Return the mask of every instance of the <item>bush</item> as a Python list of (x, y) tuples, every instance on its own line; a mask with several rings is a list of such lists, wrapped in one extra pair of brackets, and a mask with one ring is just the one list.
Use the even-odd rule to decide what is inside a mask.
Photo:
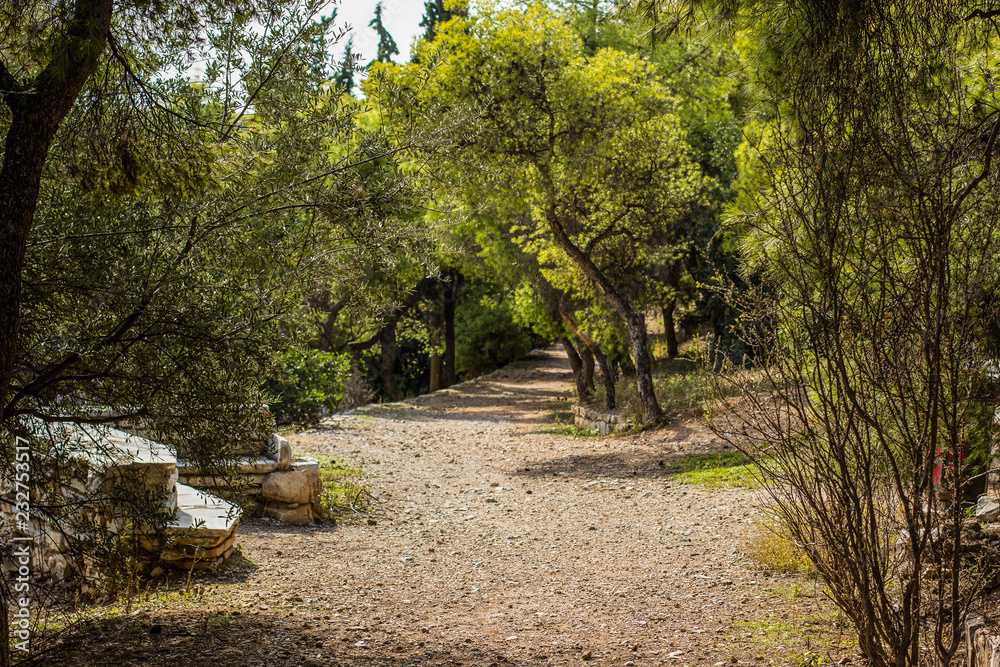
[(277, 422), (283, 424), (293, 423), (304, 424), (317, 422), (324, 408), (330, 411), (336, 410), (343, 398), (345, 382), (350, 374), (350, 364), (348, 355), (308, 349), (304, 350), (290, 349), (282, 355), (282, 377), (268, 381), (267, 390), (278, 399), (271, 406)]
[(529, 330), (515, 322), (513, 310), (510, 304), (483, 284), (473, 283), (457, 309), (456, 316), (456, 364), (460, 374), (466, 378), (486, 373), (524, 356), (533, 349), (533, 341)]

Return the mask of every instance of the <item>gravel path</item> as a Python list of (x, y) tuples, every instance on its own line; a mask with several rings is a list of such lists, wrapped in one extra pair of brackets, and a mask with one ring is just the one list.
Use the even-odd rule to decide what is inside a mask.
[[(217, 579), (197, 605), (184, 612), (168, 606), (151, 612), (145, 622), (178, 629), (136, 642), (132, 649), (149, 664), (273, 665), (660, 665), (799, 664), (806, 650), (837, 660), (835, 616), (816, 584), (796, 577), (774, 576), (750, 568), (739, 549), (753, 533), (759, 499), (753, 491), (678, 484), (660, 463), (722, 448), (694, 419), (644, 434), (599, 438), (554, 434), (552, 404), (570, 400), (571, 376), (564, 356), (550, 349), (476, 381), (402, 403), (367, 408), (291, 438), (295, 451), (347, 456), (362, 464), (379, 499), (373, 519), (346, 525), (292, 528), (264, 520), (245, 521), (240, 528), (242, 552), (248, 563), (233, 580)], [(211, 647), (212, 660), (193, 660), (188, 646)], [(222, 620), (216, 633), (203, 617)], [(172, 655), (188, 655), (188, 663), (163, 659)]]

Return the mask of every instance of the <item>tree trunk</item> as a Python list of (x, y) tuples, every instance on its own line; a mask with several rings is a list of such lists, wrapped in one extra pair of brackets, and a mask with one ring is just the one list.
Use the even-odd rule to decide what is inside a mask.
[(593, 380), (595, 367), (593, 354), (586, 346), (584, 342), (578, 338), (579, 342), (579, 353), (581, 358), (582, 364), (581, 374), (583, 383), (587, 390), (585, 395), (578, 396), (581, 403), (590, 401), (594, 390), (594, 385)]
[(93, 73), (106, 46), (112, 18), (113, 0), (78, 0), (73, 9), (73, 15), (54, 50), (58, 55), (31, 82), (19, 82), (0, 59), (0, 90), (5, 91), (4, 100), (10, 110), (11, 118), (3, 149), (3, 163), (0, 167), (0, 421), (7, 415), (2, 414), (13, 376), (20, 320), (21, 278), (24, 266), (27, 240), (36, 209), (44, 163), (60, 123), (73, 106), (83, 86)]
[(458, 292), (458, 286), (459, 274), (453, 273), (451, 277), (451, 287), (445, 290), (444, 315), (445, 333), (444, 367), (444, 386), (448, 387), (456, 383), (455, 338), (455, 311)]
[(333, 333), (336, 321), (340, 313), (346, 305), (346, 300), (342, 300), (329, 307), (326, 320), (325, 320), (319, 344), (319, 350), (325, 352), (329, 352), (332, 348)]
[(379, 336), (381, 347), (380, 374), (385, 394), (390, 401), (398, 401), (404, 398), (395, 377), (394, 370), (396, 355), (396, 320), (391, 320), (381, 330)]
[[(627, 331), (629, 344), (635, 362), (636, 374), (636, 384), (640, 405), (642, 421), (646, 423), (655, 423), (663, 420), (663, 413), (656, 397), (652, 379), (652, 363), (647, 347), (647, 334), (643, 315), (634, 311), (624, 296), (620, 294), (611, 281), (600, 271), (587, 254), (573, 243), (566, 233), (555, 211), (554, 205), (550, 203), (546, 212), (546, 217), (556, 242), (600, 291), (608, 303), (622, 319)], [(540, 171), (547, 188), (552, 189), (551, 179), (541, 166)]]
[(608, 410), (613, 410), (617, 408), (616, 397), (616, 391), (614, 375), (603, 351), (595, 344), (592, 351), (602, 375), (605, 388), (605, 408)]
[(676, 307), (676, 299), (670, 299), (662, 308), (662, 313), (666, 339), (667, 345), (667, 356), (668, 360), (674, 360), (678, 355), (678, 342), (675, 327), (674, 318), (674, 314)]
[(593, 363), (595, 358), (601, 371), (605, 389), (605, 409), (612, 410), (616, 408), (616, 391), (614, 377), (606, 356), (598, 345), (588, 336), (579, 329), (571, 317), (568, 310), (569, 294), (564, 292), (559, 303), (559, 313), (568, 326), (573, 330), (586, 347), (590, 354), (590, 370), (592, 383)]
[(429, 390), (432, 392), (442, 389), (442, 379), (443, 361), (440, 348), (442, 333), (443, 316), (439, 309), (429, 314), (428, 320), (429, 330), (430, 358), (430, 373)]
[(570, 363), (573, 374), (578, 396), (578, 401), (582, 402), (592, 394), (593, 390), (592, 382), (588, 387), (585, 375), (583, 371), (583, 361), (573, 344), (567, 337), (560, 337), (559, 341), (565, 350)]

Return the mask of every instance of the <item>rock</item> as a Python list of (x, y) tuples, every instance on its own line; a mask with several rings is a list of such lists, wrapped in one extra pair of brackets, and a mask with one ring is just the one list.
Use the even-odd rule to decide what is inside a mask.
[(987, 495), (982, 495), (978, 500), (976, 508), (976, 518), (981, 521), (988, 522), (992, 522), (1000, 519), (1000, 503), (995, 499)]
[(275, 519), (282, 523), (296, 525), (303, 525), (313, 523), (313, 518), (312, 509), (311, 505), (299, 505), (293, 509), (281, 504), (266, 505), (264, 512), (265, 515)]
[(292, 451), (290, 445), (286, 439), (279, 436), (275, 436), (278, 447), (278, 471), (289, 471), (293, 463)]
[(294, 470), (310, 470), (314, 472), (318, 475), (320, 467), (318, 460), (312, 457), (298, 456), (293, 458), (291, 469)]
[(980, 630), (985, 627), (985, 620), (979, 617), (972, 617), (967, 619), (965, 625), (966, 647), (966, 653), (967, 659), (970, 665), (976, 665), (976, 637)]
[(592, 651), (588, 650), (581, 655), (582, 660), (591, 660), (593, 656), (593, 655)]
[(278, 471), (270, 474), (263, 480), (262, 491), (265, 500), (272, 502), (308, 504), (321, 493), (322, 487), (319, 476), (311, 471)]
[(368, 520), (367, 518), (367, 524), (371, 526), (373, 526), (377, 525), (377, 521), (374, 519), (369, 518)]

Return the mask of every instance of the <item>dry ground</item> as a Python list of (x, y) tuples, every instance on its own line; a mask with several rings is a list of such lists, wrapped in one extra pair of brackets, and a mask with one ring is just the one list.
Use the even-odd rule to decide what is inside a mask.
[(121, 618), (97, 621), (67, 634), (39, 664), (68, 665), (246, 666), (281, 665), (637, 665), (809, 664), (806, 651), (830, 661), (849, 660), (849, 632), (837, 630), (836, 615), (816, 584), (794, 576), (771, 575), (750, 566), (741, 549), (757, 532), (761, 500), (753, 490), (682, 485), (669, 471), (674, 460), (723, 448), (692, 416), (659, 430), (614, 437), (574, 437), (553, 427), (553, 414), (566, 414), (572, 380), (564, 357), (553, 351), (536, 351), (531, 357), (481, 379), (402, 403), (369, 407), (291, 438), (295, 451), (346, 456), (363, 465), (377, 500), (375, 513), (354, 522), (301, 528), (248, 519), (240, 527), (242, 553), (218, 573), (196, 578), (195, 595), (170, 595)]

